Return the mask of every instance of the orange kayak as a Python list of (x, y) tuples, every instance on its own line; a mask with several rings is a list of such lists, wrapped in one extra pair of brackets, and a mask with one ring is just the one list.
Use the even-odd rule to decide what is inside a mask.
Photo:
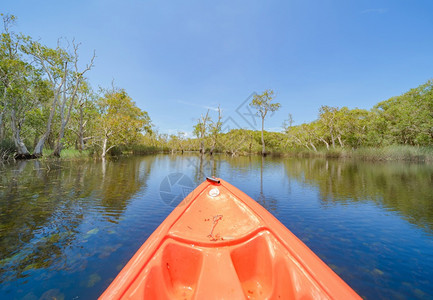
[(237, 188), (222, 180), (208, 178), (185, 198), (161, 224), (140, 248), (99, 299), (362, 299), (351, 288), (301, 241), (263, 207)]

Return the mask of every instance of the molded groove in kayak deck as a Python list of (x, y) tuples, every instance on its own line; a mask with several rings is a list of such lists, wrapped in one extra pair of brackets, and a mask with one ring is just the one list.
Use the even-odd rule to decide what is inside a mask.
[(191, 299), (196, 287), (202, 264), (203, 256), (202, 252), (197, 249), (192, 250), (188, 247), (172, 240), (167, 240), (157, 252), (149, 264), (150, 268), (150, 272), (144, 268), (137, 278), (143, 278), (143, 281), (137, 281), (128, 289), (127, 293), (131, 296), (143, 299)]

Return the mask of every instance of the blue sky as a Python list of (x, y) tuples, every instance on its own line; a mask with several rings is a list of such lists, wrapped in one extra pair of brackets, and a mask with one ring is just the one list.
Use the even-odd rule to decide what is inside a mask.
[(253, 120), (246, 116), (247, 108), (243, 103), (252, 92), (261, 92), (266, 89), (273, 89), (277, 95), (276, 100), (282, 104), (281, 109), (266, 121), (266, 129), (278, 131), (290, 112), (296, 124), (316, 120), (320, 105), (356, 107), (370, 109), (378, 102), (400, 94), (432, 78), (433, 66), (433, 1), (332, 1), (328, 0), (264, 1), (150, 1), (128, 0), (121, 1), (103, 0), (45, 1), (16, 0), (2, 2), (0, 12), (17, 15), (18, 20), (15, 30), (32, 36), (53, 47), (59, 37), (74, 38), (82, 43), (81, 52), (82, 63), (86, 63), (95, 49), (97, 55), (96, 66), (87, 74), (93, 87), (109, 87), (113, 79), (118, 87), (124, 87), (140, 108), (148, 112), (155, 126), (163, 133), (191, 132), (193, 123), (209, 108), (222, 107), (228, 127), (254, 128)]

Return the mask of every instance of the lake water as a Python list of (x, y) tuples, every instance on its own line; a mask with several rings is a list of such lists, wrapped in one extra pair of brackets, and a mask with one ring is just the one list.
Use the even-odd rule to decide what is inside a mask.
[[(362, 296), (368, 299), (433, 299), (433, 166), (428, 164), (413, 164), (401, 162), (378, 163), (347, 160), (245, 157), (218, 156), (212, 158), (188, 155), (157, 155), (125, 158), (114, 161), (60, 162), (26, 161), (0, 166), (0, 299), (95, 299), (100, 295), (145, 240), (189, 191), (211, 175), (222, 178), (239, 188), (263, 205), (296, 235)], [(182, 179), (182, 184), (175, 184), (176, 179)]]

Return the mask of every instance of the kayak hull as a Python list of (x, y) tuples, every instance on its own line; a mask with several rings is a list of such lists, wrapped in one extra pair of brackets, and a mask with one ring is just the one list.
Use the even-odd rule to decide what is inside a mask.
[(183, 200), (145, 242), (102, 295), (99, 299), (361, 299), (357, 294), (301, 241), (265, 209), (259, 204), (237, 188), (222, 180), (214, 181), (206, 180)]

